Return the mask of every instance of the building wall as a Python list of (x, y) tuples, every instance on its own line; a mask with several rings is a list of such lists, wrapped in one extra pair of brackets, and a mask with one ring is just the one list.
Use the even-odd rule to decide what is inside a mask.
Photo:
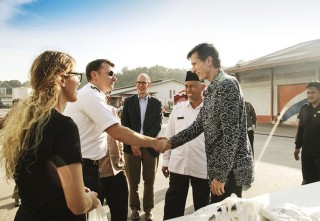
[(6, 88), (2, 87), (0, 87), (0, 94), (6, 94)]
[[(155, 97), (161, 101), (163, 107), (164, 106), (168, 106), (168, 101), (172, 102), (173, 104), (174, 99), (174, 95), (176, 94), (185, 88), (184, 83), (180, 83), (176, 81), (172, 80), (172, 81), (163, 82), (163, 83), (154, 84), (149, 88), (149, 92), (155, 95), (153, 96)], [(117, 90), (114, 91), (113, 94), (117, 94), (117, 96), (121, 96), (121, 98), (116, 98), (114, 99), (119, 99), (123, 101), (127, 97), (137, 93), (137, 92), (136, 88), (132, 88), (132, 90), (128, 90), (120, 94), (117, 93)]]
[(255, 71), (240, 73), (240, 83), (243, 93), (245, 100), (250, 102), (253, 106), (258, 116), (258, 122), (270, 122), (271, 120), (270, 114), (271, 106), (270, 80), (270, 76), (271, 70), (262, 70), (260, 71)]
[(31, 93), (31, 88), (22, 87), (18, 87), (16, 88), (12, 88), (12, 99), (26, 99)]
[(160, 100), (161, 101), (163, 106), (167, 106), (169, 101), (173, 102), (174, 100), (174, 95), (176, 94), (185, 88), (184, 84), (175, 81), (172, 81), (161, 84), (153, 85), (149, 88), (149, 91), (156, 92), (156, 98)]
[(312, 63), (306, 63), (283, 66), (266, 69), (242, 72), (239, 74), (241, 87), (243, 91), (244, 98), (252, 103), (258, 115), (258, 122), (268, 123), (276, 120), (278, 112), (284, 119), (284, 123), (289, 124), (297, 124), (297, 114), (300, 108), (306, 101), (306, 94), (305, 87), (307, 83), (313, 80), (319, 79), (319, 62), (314, 62)]

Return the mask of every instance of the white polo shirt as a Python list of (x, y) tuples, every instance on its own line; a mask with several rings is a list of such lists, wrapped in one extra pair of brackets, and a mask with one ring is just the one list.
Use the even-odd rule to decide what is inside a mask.
[[(207, 179), (207, 165), (205, 149), (205, 141), (203, 132), (201, 135), (183, 145), (176, 148), (172, 150), (167, 150), (163, 155), (163, 166), (168, 167), (169, 171), (179, 174), (192, 176), (198, 178)], [(170, 137), (185, 129), (189, 126), (195, 121), (198, 114), (203, 104), (202, 102), (197, 108), (193, 109), (189, 101), (184, 101), (175, 106), (172, 111), (170, 115), (165, 134), (166, 137)]]
[(119, 123), (119, 120), (113, 115), (111, 111), (111, 107), (107, 104), (105, 99), (106, 95), (97, 88), (91, 83), (88, 83), (78, 91), (77, 97), (77, 101), (68, 103), (64, 111), (64, 115), (69, 116), (74, 120), (78, 127), (80, 136), (82, 157), (86, 159), (98, 160), (105, 156), (107, 149), (107, 145), (106, 132), (104, 132), (107, 128), (115, 124)]

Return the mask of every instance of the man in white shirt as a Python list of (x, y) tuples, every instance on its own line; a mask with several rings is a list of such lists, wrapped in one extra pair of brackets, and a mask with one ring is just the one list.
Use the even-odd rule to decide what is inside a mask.
[(117, 79), (113, 71), (114, 64), (110, 61), (105, 59), (98, 59), (89, 63), (86, 68), (86, 75), (88, 82), (85, 86), (78, 91), (77, 101), (72, 103), (68, 103), (65, 109), (64, 114), (71, 117), (77, 125), (79, 130), (81, 145), (81, 150), (83, 161), (83, 175), (85, 186), (98, 193), (100, 181), (99, 172), (99, 160), (105, 156), (107, 151), (107, 132), (113, 139), (137, 146), (144, 147), (150, 147), (156, 150), (161, 151), (166, 148), (167, 141), (163, 140), (160, 140), (139, 134), (128, 128), (120, 125), (118, 119), (111, 113), (111, 108), (106, 102), (106, 94), (110, 92), (114, 89), (114, 84)]
[[(204, 138), (204, 134), (203, 133), (195, 139), (175, 149), (166, 151), (163, 155), (163, 163), (162, 172), (166, 178), (170, 175), (169, 188), (166, 193), (164, 211), (164, 220), (170, 219), (184, 215), (185, 206), (190, 181), (192, 185), (194, 209), (196, 210), (209, 204), (210, 193), (209, 182), (207, 175), (207, 168)], [(168, 123), (165, 135), (167, 137), (171, 137), (186, 128), (194, 122), (203, 104), (203, 97), (202, 93), (205, 87), (205, 84), (199, 80), (198, 76), (190, 71), (188, 71), (186, 76), (185, 85), (185, 91), (189, 101), (182, 102), (175, 106), (171, 113)]]

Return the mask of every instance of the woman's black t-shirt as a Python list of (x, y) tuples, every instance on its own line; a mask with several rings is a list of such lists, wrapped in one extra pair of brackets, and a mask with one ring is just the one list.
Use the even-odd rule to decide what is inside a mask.
[(61, 114), (53, 109), (48, 123), (44, 127), (42, 139), (36, 150), (36, 154), (33, 150), (28, 151), (26, 155), (20, 159), (19, 164), (16, 169), (16, 174), (15, 178), (21, 199), (21, 204), (16, 214), (15, 221), (25, 220), (40, 221), (65, 221), (79, 221), (85, 220), (85, 215), (75, 215), (68, 209), (64, 194), (56, 168), (76, 163), (81, 163), (82, 160), (80, 146), (80, 141), (78, 129), (72, 119)]

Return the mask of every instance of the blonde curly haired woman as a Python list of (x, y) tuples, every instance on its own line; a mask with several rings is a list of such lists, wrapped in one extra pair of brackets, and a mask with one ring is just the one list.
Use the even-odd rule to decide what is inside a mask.
[(86, 220), (85, 213), (97, 207), (99, 203), (96, 193), (88, 191), (83, 184), (79, 133), (76, 125), (72, 119), (61, 114), (67, 102), (73, 102), (77, 100), (77, 89), (82, 78), (81, 74), (72, 72), (75, 65), (74, 59), (66, 53), (55, 51), (45, 51), (36, 58), (31, 67), (31, 84), (33, 91), (31, 96), (26, 100), (20, 103), (14, 110), (1, 133), (1, 142), (3, 146), (1, 150), (0, 159), (1, 164), (4, 165), (7, 179), (14, 178), (18, 187), (21, 198), (21, 204), (15, 217), (15, 221), (41, 221), (79, 221)]

